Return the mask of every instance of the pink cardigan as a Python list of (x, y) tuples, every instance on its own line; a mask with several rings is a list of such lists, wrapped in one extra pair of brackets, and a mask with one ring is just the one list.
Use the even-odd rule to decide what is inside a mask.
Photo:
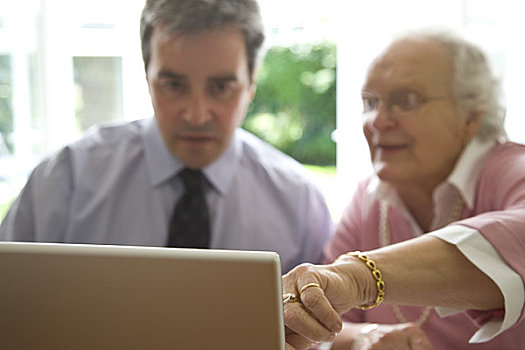
[[(472, 210), (464, 210), (460, 221), (455, 223), (476, 229), (482, 233), (495, 248), (507, 264), (511, 267), (524, 279), (525, 275), (525, 146), (509, 142), (496, 145), (490, 152), (482, 168), (477, 186), (474, 206)], [(436, 350), (488, 349), (499, 350), (525, 349), (525, 322), (519, 322), (516, 326), (508, 330), (486, 343), (468, 345), (468, 341), (478, 328), (466, 313), (458, 313), (441, 319), (433, 309), (429, 317), (422, 326), (429, 337)], [(370, 251), (379, 247), (379, 202), (375, 200), (369, 212), (365, 213), (365, 205), (367, 198), (366, 189), (370, 178), (359, 184), (357, 191), (344, 212), (334, 237), (325, 247), (325, 257), (327, 262), (332, 261), (342, 253), (354, 250)], [(399, 323), (391, 305), (383, 305), (378, 308), (367, 311), (353, 310), (345, 315), (345, 321), (354, 322)], [(390, 222), (392, 243), (413, 238), (412, 230), (403, 214), (394, 208), (390, 208)], [(423, 311), (423, 308), (411, 307), (400, 307), (407, 320), (416, 321)], [(522, 310), (521, 321), (524, 315)]]

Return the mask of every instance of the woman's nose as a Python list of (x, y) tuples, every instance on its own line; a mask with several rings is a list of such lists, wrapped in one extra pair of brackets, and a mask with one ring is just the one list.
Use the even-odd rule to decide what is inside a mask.
[(364, 120), (364, 124), (371, 128), (371, 129), (380, 130), (394, 126), (396, 123), (395, 118), (393, 118), (392, 111), (383, 101), (380, 101), (375, 109), (371, 111), (367, 112), (363, 114)]

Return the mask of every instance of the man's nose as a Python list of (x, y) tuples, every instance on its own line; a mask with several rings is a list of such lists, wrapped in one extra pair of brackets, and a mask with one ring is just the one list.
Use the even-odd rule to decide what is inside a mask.
[(206, 96), (198, 95), (193, 95), (188, 98), (187, 105), (185, 113), (185, 120), (190, 124), (196, 126), (200, 126), (206, 124), (211, 118), (210, 105), (207, 100)]

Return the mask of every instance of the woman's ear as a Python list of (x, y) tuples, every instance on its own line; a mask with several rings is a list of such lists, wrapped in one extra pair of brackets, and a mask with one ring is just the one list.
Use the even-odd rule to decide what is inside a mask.
[(471, 139), (478, 133), (480, 128), (481, 128), (482, 123), (485, 112), (480, 110), (472, 110), (474, 111), (469, 111), (467, 117), (466, 122), (467, 132), (470, 140)]

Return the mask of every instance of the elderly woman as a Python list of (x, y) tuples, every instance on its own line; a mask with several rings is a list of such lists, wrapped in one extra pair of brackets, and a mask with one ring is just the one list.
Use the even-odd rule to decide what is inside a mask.
[[(335, 235), (325, 248), (326, 266), (301, 265), (283, 277), (288, 347), (298, 349), (308, 348), (314, 341), (333, 341), (332, 349), (437, 349), (522, 349), (525, 343), (525, 324), (520, 322), (523, 317), (525, 262), (525, 147), (505, 140), (503, 125), (504, 112), (499, 103), (498, 89), (484, 54), (477, 47), (450, 34), (420, 33), (405, 36), (395, 41), (372, 63), (362, 89), (364, 133), (368, 142), (375, 174), (362, 182), (344, 213)], [(341, 313), (347, 322), (342, 332)]]

